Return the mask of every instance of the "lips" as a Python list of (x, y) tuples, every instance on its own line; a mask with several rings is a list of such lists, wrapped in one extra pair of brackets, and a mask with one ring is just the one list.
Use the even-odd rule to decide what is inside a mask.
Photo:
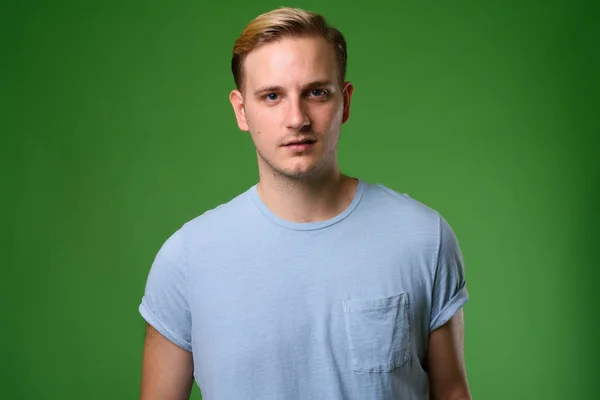
[(305, 139), (303, 140), (299, 140), (290, 142), (284, 145), (284, 146), (288, 146), (306, 144), (311, 144), (315, 142), (317, 140), (309, 139)]

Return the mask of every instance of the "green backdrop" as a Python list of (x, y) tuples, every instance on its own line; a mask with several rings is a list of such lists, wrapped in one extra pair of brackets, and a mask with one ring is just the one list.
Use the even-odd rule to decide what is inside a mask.
[[(2, 244), (0, 397), (8, 399), (135, 399), (138, 395), (144, 324), (137, 310), (152, 260), (164, 240), (184, 222), (242, 192), (257, 180), (255, 155), (248, 135), (238, 131), (227, 97), (234, 84), (229, 69), (231, 46), (250, 18), (284, 3), (265, 0), (255, 2), (139, 1), (97, 2), (57, 1), (4, 2), (0, 11), (2, 143), (2, 207), (5, 221)], [(340, 163), (344, 172), (387, 185), (439, 210), (455, 229), (464, 253), (471, 299), (466, 308), (466, 360), (474, 399), (599, 399), (597, 261), (599, 211), (598, 114), (600, 110), (598, 7), (593, 2), (559, 1), (312, 1), (285, 3), (324, 13), (346, 35), (349, 46), (348, 78), (356, 85), (351, 118), (341, 134)]]

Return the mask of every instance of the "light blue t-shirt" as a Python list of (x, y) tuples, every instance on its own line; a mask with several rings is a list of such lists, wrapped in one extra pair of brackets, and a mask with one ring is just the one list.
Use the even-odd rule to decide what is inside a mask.
[(429, 383), (425, 365), (429, 333), (449, 320), (467, 300), (462, 254), (452, 229), (436, 211), (405, 195), (380, 185), (360, 181), (352, 203), (341, 214), (327, 221), (312, 223), (293, 223), (277, 217), (261, 201), (255, 186), (230, 201), (186, 223), (165, 242), (153, 263), (139, 310), (144, 319), (175, 344), (193, 353), (195, 378), (205, 400), (400, 400), (429, 400)]

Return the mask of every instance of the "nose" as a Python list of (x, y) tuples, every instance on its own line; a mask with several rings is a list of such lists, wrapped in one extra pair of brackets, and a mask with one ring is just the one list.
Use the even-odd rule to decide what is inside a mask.
[(290, 102), (289, 100), (288, 105), (287, 127), (294, 130), (299, 131), (306, 126), (310, 125), (310, 120), (303, 103), (301, 99), (294, 99), (290, 98)]

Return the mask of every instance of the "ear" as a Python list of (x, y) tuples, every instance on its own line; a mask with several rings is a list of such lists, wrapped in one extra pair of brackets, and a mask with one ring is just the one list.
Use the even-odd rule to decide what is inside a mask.
[(230, 94), (229, 99), (233, 108), (236, 118), (239, 129), (248, 133), (249, 129), (247, 122), (244, 105), (243, 97), (240, 91), (234, 89)]
[(344, 102), (343, 109), (343, 116), (342, 123), (344, 123), (349, 119), (350, 115), (350, 105), (352, 96), (354, 89), (353, 85), (349, 82), (345, 82), (343, 88), (343, 98)]

